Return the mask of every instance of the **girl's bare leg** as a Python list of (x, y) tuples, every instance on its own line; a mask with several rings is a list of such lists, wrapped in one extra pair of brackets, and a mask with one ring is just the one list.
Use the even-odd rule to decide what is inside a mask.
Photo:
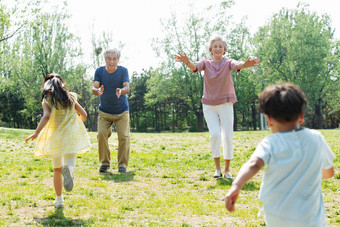
[(54, 171), (54, 185), (55, 191), (57, 196), (61, 196), (62, 194), (62, 168), (55, 168)]

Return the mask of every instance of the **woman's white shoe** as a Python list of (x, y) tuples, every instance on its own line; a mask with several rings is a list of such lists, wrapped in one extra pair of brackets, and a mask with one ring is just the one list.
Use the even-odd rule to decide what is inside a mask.
[(222, 177), (222, 173), (220, 171), (216, 170), (213, 177), (215, 178), (219, 178)]
[(224, 177), (224, 178), (228, 180), (232, 180), (233, 178), (231, 174), (229, 173), (231, 172), (225, 172)]

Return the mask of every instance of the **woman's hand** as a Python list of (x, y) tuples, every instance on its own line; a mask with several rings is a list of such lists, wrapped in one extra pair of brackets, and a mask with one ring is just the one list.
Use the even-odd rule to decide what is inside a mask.
[(252, 60), (251, 60), (250, 56), (245, 62), (244, 64), (243, 64), (245, 68), (250, 67), (256, 66), (259, 65), (260, 61), (256, 58)]
[(183, 54), (183, 55), (179, 53), (176, 54), (178, 55), (174, 55), (174, 57), (176, 60), (176, 62), (181, 62), (185, 63), (185, 64), (192, 72), (196, 72), (196, 65), (189, 60), (188, 56), (184, 53)]
[(186, 64), (187, 66), (190, 62), (190, 61), (188, 57), (184, 52), (183, 55), (179, 53), (176, 54), (178, 55), (174, 55), (174, 57), (176, 60), (176, 62), (182, 62)]

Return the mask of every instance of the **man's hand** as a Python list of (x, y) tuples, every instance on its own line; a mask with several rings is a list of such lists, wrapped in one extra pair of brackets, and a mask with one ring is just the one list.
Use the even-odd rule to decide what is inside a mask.
[(118, 100), (121, 95), (122, 90), (119, 88), (117, 88), (116, 91), (117, 99), (118, 97)]
[(101, 96), (103, 94), (104, 90), (104, 86), (102, 84), (100, 88), (98, 88), (97, 92), (98, 90), (98, 96)]

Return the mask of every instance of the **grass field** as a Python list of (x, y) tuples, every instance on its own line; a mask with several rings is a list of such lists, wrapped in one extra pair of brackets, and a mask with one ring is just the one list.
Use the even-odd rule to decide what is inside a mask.
[[(75, 178), (75, 188), (70, 192), (64, 193), (65, 205), (64, 209), (55, 209), (53, 203), (55, 196), (53, 185), (53, 170), (51, 161), (47, 159), (33, 159), (33, 153), (35, 142), (24, 143), (24, 139), (33, 131), (14, 129), (0, 128), (0, 226), (23, 226), (27, 225), (50, 226), (265, 226), (263, 217), (256, 217), (262, 203), (257, 198), (262, 176), (263, 170), (244, 187), (239, 198), (235, 213), (228, 213), (224, 206), (223, 198), (232, 183), (222, 179), (216, 180), (212, 178), (214, 171), (214, 166), (210, 151), (209, 133), (131, 133), (131, 150), (129, 168), (130, 174), (119, 174), (116, 168), (112, 168), (108, 173), (100, 174), (98, 170), (100, 166), (98, 159), (96, 133), (90, 133), (92, 145), (92, 149), (88, 152), (78, 155), (77, 160)], [(336, 174), (334, 178), (322, 181), (327, 217), (329, 226), (340, 226), (340, 175), (339, 171), (340, 163), (340, 130), (321, 130), (326, 139), (336, 156), (334, 163)], [(234, 132), (234, 158), (231, 163), (232, 173), (236, 175), (242, 164), (247, 160), (261, 140), (271, 133), (267, 131), (255, 132)], [(116, 166), (117, 142), (116, 133), (110, 138), (111, 156), (113, 160), (112, 166)]]

